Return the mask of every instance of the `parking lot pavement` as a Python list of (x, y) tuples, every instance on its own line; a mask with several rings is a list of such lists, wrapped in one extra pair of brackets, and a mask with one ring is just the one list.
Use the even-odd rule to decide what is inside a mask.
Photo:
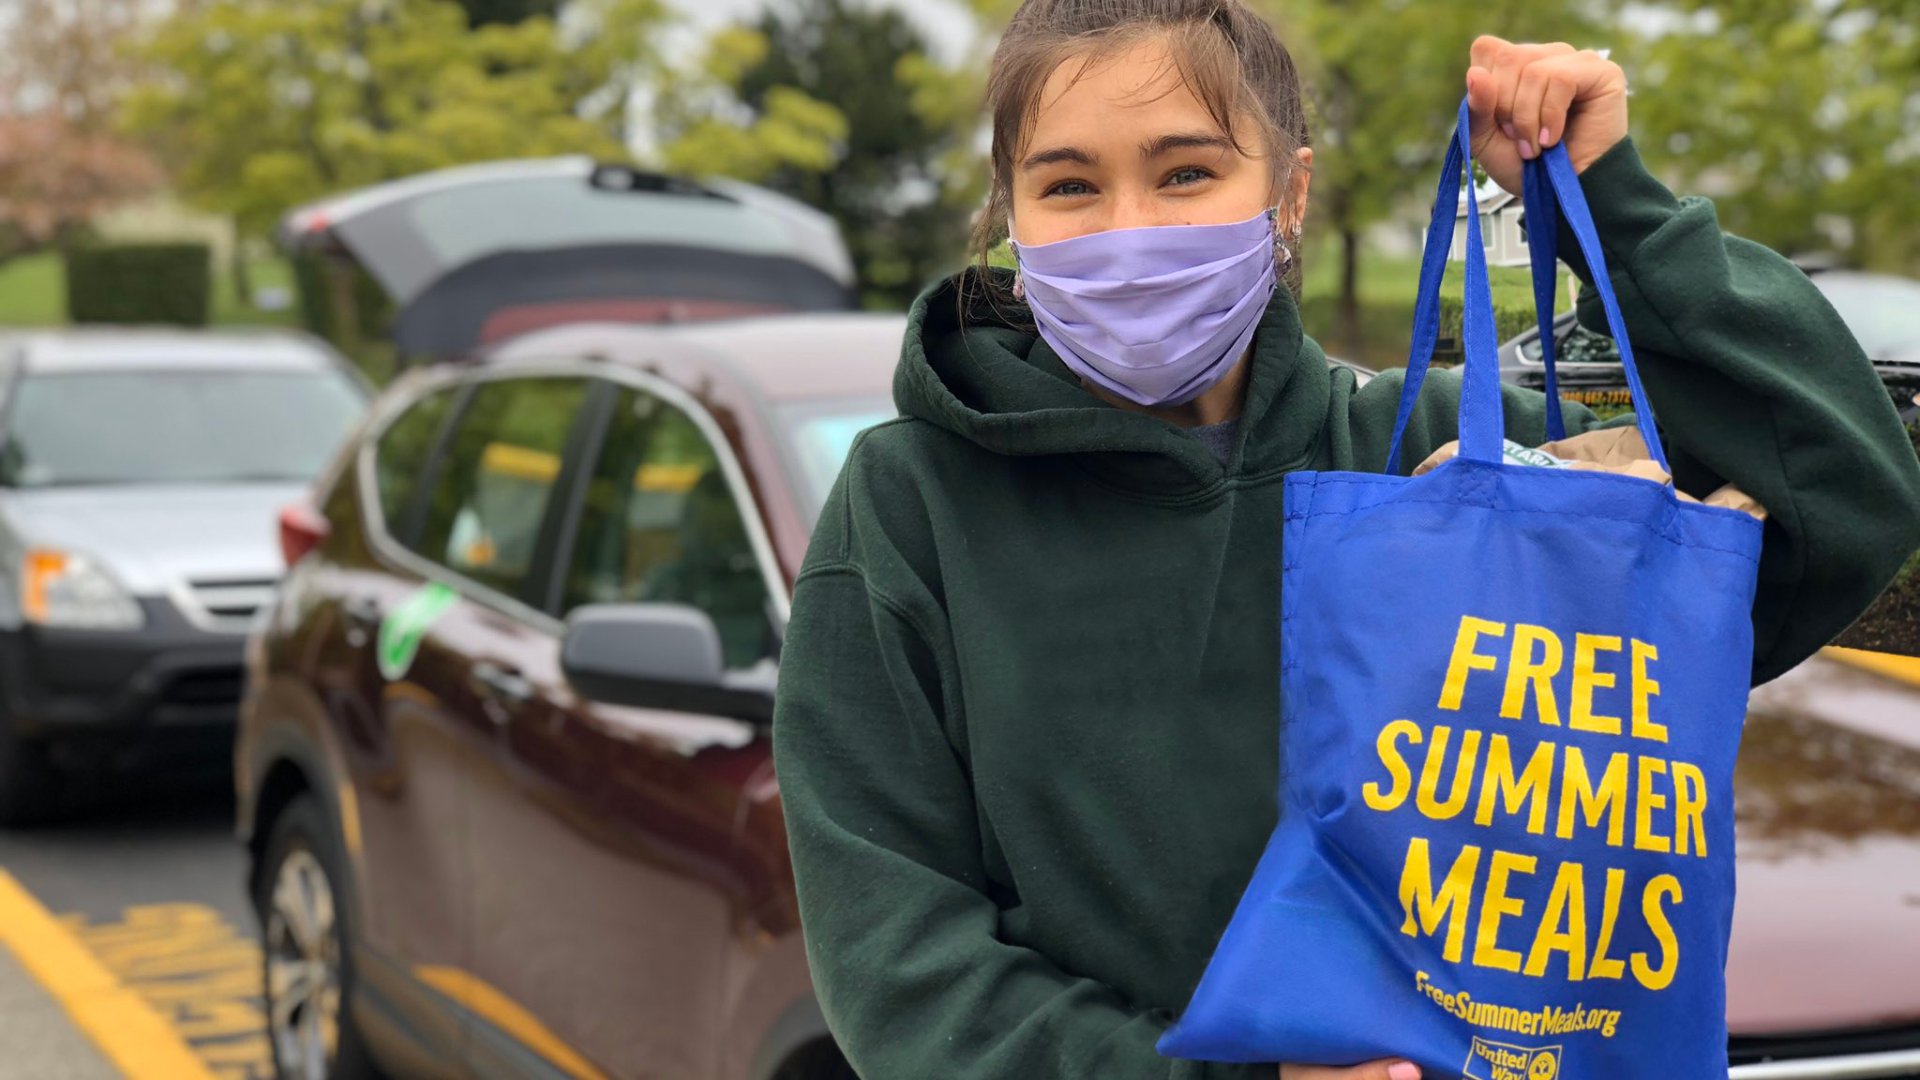
[(221, 776), (185, 782), (136, 776), (117, 781), (106, 795), (84, 796), (70, 812), (54, 823), (16, 830), (0, 830), (0, 868), (12, 874), (49, 909), (62, 915), (79, 914), (91, 922), (116, 921), (131, 906), (195, 902), (213, 908), (227, 921), (250, 932), (252, 915), (244, 891), (245, 858), (233, 832), (231, 781)]
[(0, 833), (0, 1048), (0, 1080), (265, 1080), (273, 1075), (261, 1001), (261, 959), (242, 885), (244, 858), (232, 834), (230, 797), (221, 783), (180, 788), (168, 783), (128, 785), (54, 825)]
[(24, 969), (9, 949), (0, 949), (0, 1045), (6, 1048), (0, 1059), (0, 1078), (7, 1080), (118, 1080), (119, 1073), (73, 1023), (61, 1004)]
[[(0, 872), (0, 944), (5, 947), (14, 977), (7, 992), (21, 1010), (12, 1023), (33, 1029), (27, 1040), (48, 1070), (59, 1070), (61, 1075), (121, 1077), (125, 1080), (210, 1080), (211, 1073), (171, 1026), (137, 990), (107, 970), (69, 928), (58, 920), (11, 876)], [(37, 1078), (42, 1075), (10, 1054), (0, 1061), (0, 1075)]]

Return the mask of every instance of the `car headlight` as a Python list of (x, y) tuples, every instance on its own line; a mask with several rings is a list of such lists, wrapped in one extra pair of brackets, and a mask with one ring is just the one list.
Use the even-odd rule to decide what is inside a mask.
[(97, 630), (133, 630), (144, 624), (144, 613), (130, 594), (106, 572), (82, 555), (47, 549), (28, 550), (23, 562), (21, 608), (25, 620), (42, 626)]

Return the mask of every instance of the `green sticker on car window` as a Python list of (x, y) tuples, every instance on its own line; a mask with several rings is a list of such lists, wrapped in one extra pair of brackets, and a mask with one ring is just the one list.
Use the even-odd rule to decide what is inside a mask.
[(456, 592), (442, 583), (430, 582), (393, 608), (381, 623), (376, 644), (376, 657), (380, 674), (389, 681), (397, 681), (407, 673), (427, 632), (435, 622), (447, 612), (458, 598)]

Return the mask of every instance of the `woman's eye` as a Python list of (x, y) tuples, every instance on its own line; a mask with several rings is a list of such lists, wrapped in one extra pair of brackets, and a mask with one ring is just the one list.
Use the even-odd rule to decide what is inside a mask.
[(1092, 187), (1083, 181), (1073, 180), (1057, 182), (1046, 190), (1045, 196), (1076, 197), (1092, 193)]
[(1166, 181), (1169, 185), (1180, 186), (1190, 185), (1212, 177), (1212, 173), (1207, 169), (1199, 167), (1183, 167), (1170, 173)]

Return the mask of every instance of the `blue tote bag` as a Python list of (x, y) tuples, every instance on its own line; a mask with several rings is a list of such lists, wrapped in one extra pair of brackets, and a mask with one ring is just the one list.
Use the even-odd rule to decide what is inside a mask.
[[(1339, 1065), (1406, 1056), (1431, 1076), (1493, 1080), (1699, 1080), (1727, 1075), (1724, 965), (1734, 899), (1732, 776), (1749, 687), (1760, 522), (1741, 512), (1680, 501), (1670, 486), (1631, 476), (1505, 463), (1494, 324), (1477, 213), (1468, 216), (1460, 456), (1417, 478), (1395, 476), (1403, 431), (1431, 356), (1463, 165), (1472, 172), (1464, 101), (1434, 210), (1388, 475), (1301, 471), (1286, 478), (1281, 613), (1280, 821), (1186, 1010), (1157, 1045), (1170, 1058)], [(1556, 201), (1594, 272), (1652, 459), (1667, 466), (1590, 217), (1564, 147), (1526, 166), (1528, 225), (1545, 320), (1550, 317)]]

